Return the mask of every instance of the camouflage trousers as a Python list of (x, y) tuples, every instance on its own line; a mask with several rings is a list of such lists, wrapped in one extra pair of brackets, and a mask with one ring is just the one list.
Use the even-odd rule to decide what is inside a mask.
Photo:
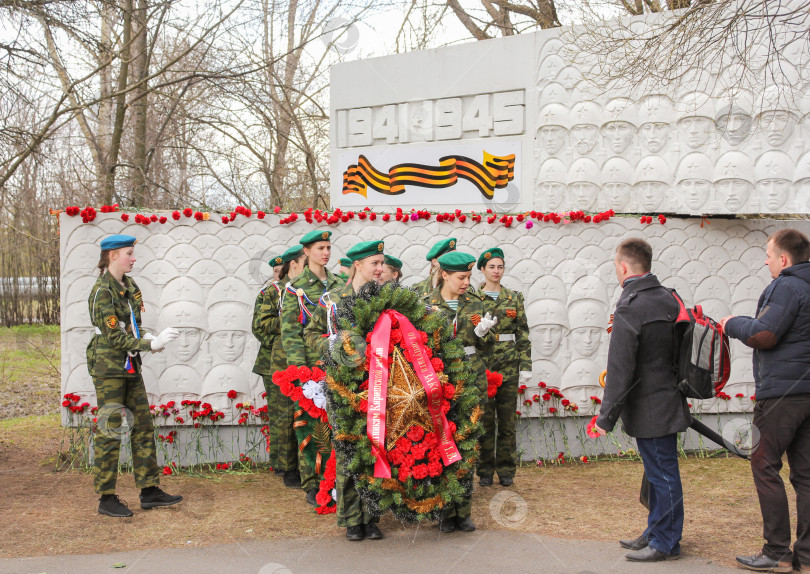
[(517, 457), (516, 432), (516, 417), (518, 382), (518, 372), (508, 366), (496, 371), (504, 375), (502, 384), (494, 398), (489, 400), (484, 406), (484, 414), (482, 418), (484, 433), (479, 440), (480, 448), (480, 458), (477, 471), (479, 476), (492, 476), (496, 471), (499, 478), (514, 477), (516, 469)]
[(283, 395), (277, 385), (273, 383), (271, 375), (263, 375), (268, 411), (269, 447), (269, 462), (274, 469), (282, 471), (291, 471), (296, 469), (298, 464), (298, 444), (293, 427), (293, 417), (295, 410), (295, 404), (291, 399)]
[(355, 487), (354, 480), (345, 473), (345, 467), (347, 462), (340, 453), (336, 453), (336, 484), (335, 486), (337, 494), (337, 515), (339, 527), (347, 527), (379, 522), (379, 518), (372, 515), (367, 509)]
[(143, 380), (139, 375), (138, 378), (114, 378), (94, 379), (98, 406), (97, 419), (98, 430), (94, 437), (94, 488), (97, 495), (115, 494), (121, 442), (126, 436), (127, 426), (129, 426), (135, 484), (139, 489), (158, 485), (160, 474), (158, 467), (153, 423)]

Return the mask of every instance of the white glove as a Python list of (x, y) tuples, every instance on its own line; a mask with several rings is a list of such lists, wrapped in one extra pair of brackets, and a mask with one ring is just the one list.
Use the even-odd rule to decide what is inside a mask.
[(532, 378), (532, 371), (519, 371), (519, 384), (528, 386)]
[(480, 338), (484, 336), (493, 326), (497, 324), (497, 317), (491, 317), (490, 313), (486, 313), (474, 330), (475, 335)]
[(179, 336), (179, 332), (175, 329), (167, 326), (158, 336), (151, 340), (151, 348), (152, 352), (159, 352), (163, 350), (168, 343), (175, 340)]
[(153, 334), (146, 332), (141, 339), (151, 341), (155, 339), (155, 337)]

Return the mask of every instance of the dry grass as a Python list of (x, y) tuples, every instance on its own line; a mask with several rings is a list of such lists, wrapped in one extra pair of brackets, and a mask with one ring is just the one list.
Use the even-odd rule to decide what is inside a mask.
[(60, 335), (59, 326), (42, 326), (38, 325), (7, 328), (0, 328), (0, 419), (51, 413), (59, 408), (60, 398)]
[[(53, 471), (61, 431), (56, 416), (0, 421), (0, 462), (4, 471), (4, 492), (0, 500), (0, 515), (7, 517), (0, 533), (0, 557), (116, 551), (236, 542), (247, 539), (340, 536), (334, 516), (321, 517), (310, 511), (301, 492), (284, 488), (280, 479), (265, 471), (248, 474), (222, 473), (205, 476), (173, 476), (162, 479), (165, 490), (183, 494), (186, 500), (176, 507), (146, 512), (137, 507), (137, 493), (130, 474), (119, 478), (119, 494), (134, 507), (135, 515), (132, 519), (109, 519), (96, 514), (97, 497), (92, 492), (92, 477), (87, 473)], [(641, 463), (626, 461), (605, 461), (583, 465), (520, 469), (512, 490), (526, 501), (528, 513), (517, 529), (564, 538), (606, 540), (637, 536), (645, 526), (646, 512), (637, 501), (641, 474)], [(683, 550), (732, 566), (735, 555), (754, 552), (760, 545), (761, 520), (747, 462), (731, 458), (700, 459), (692, 457), (681, 464), (685, 493), (686, 517)], [(494, 495), (507, 489), (496, 486), (475, 489), (472, 516), (481, 529), (507, 529), (494, 519), (489, 505)], [(382, 519), (383, 530), (402, 528), (389, 514)], [(509, 516), (511, 507), (509, 502), (500, 511)]]

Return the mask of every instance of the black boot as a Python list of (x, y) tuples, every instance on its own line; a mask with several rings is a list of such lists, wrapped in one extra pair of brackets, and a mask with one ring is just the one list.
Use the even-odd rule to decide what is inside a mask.
[(183, 500), (183, 497), (178, 495), (171, 495), (163, 491), (157, 486), (153, 486), (142, 489), (140, 496), (141, 507), (144, 509), (169, 506), (176, 504)]
[(470, 532), (476, 530), (476, 526), (469, 516), (465, 517), (456, 517), (455, 521), (456, 529), (465, 532)]
[(479, 479), (479, 485), (482, 486), (492, 486), (493, 482), (493, 476), (491, 475), (482, 475)]
[(319, 506), (316, 499), (318, 492), (317, 488), (313, 488), (308, 490), (306, 494), (306, 502), (310, 505), (315, 506)]
[(106, 495), (102, 495), (99, 500), (98, 514), (114, 517), (129, 517), (133, 516), (133, 512), (128, 508), (127, 504), (114, 494), (110, 494)]
[(346, 531), (346, 538), (351, 541), (360, 541), (364, 539), (364, 531), (362, 525), (357, 525), (348, 527)]
[(499, 482), (501, 486), (508, 487), (512, 486), (514, 481), (512, 476), (508, 476), (500, 477), (499, 475)]
[(439, 531), (442, 533), (451, 533), (455, 531), (456, 527), (456, 523), (455, 518), (445, 518), (440, 521), (439, 526)]
[(300, 473), (296, 470), (291, 471), (287, 471), (284, 473), (283, 480), (285, 486), (291, 488), (301, 488)]
[(378, 540), (384, 538), (383, 534), (379, 528), (375, 523), (370, 523), (365, 525), (364, 526), (365, 538), (372, 540)]

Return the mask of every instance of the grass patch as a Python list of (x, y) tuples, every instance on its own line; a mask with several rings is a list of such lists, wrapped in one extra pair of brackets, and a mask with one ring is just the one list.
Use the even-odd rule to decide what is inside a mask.
[(58, 325), (26, 325), (0, 329), (0, 419), (20, 417), (58, 412), (59, 406), (61, 379), (60, 369), (61, 365), (60, 330)]

